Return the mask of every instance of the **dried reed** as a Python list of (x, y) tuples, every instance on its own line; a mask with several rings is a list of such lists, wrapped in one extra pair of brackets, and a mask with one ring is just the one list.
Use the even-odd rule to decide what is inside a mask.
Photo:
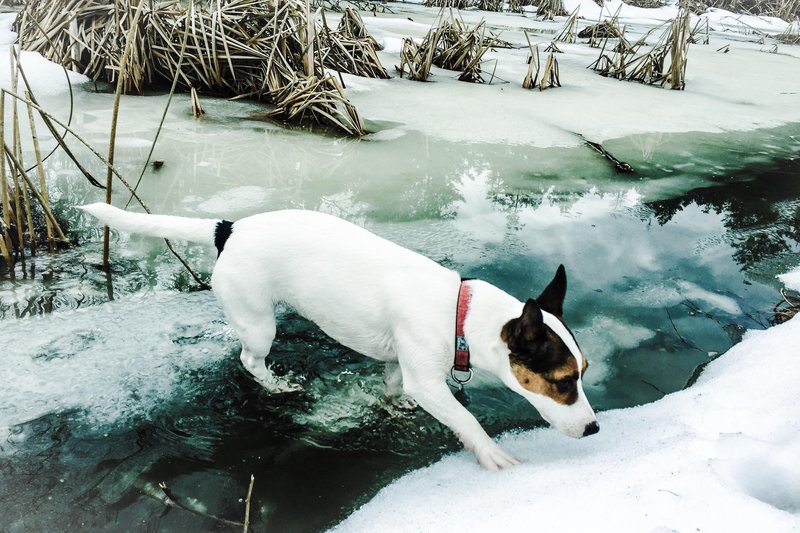
[[(179, 72), (178, 87), (188, 92), (193, 86), (199, 91), (263, 100), (277, 106), (268, 116), (284, 120), (313, 120), (348, 134), (359, 135), (364, 132), (360, 118), (335, 79), (325, 73), (322, 58), (344, 53), (358, 62), (377, 60), (376, 56), (365, 50), (361, 40), (341, 42), (328, 31), (325, 44), (303, 0), (278, 0), (271, 2), (256, 0), (232, 0), (201, 5), (191, 2), (187, 8), (178, 3), (158, 4), (148, 2), (140, 19), (135, 21), (131, 1), (91, 0), (32, 0), (16, 20), (15, 27), (25, 27), (23, 46), (96, 79), (116, 83), (125, 46), (130, 42), (126, 59), (128, 73), (123, 92), (140, 92), (153, 84), (171, 82)], [(185, 58), (179, 70), (181, 42), (186, 42)]]
[(538, 3), (537, 15), (542, 17), (543, 20), (552, 20), (556, 16), (567, 16), (568, 14), (563, 5), (563, 0), (540, 0)]
[[(37, 233), (41, 233), (49, 248), (53, 251), (59, 244), (64, 245), (68, 243), (60, 224), (52, 212), (35, 124), (33, 117), (33, 105), (29, 99), (25, 100), (31, 131), (31, 144), (36, 163), (34, 167), (37, 171), (38, 180), (34, 180), (29, 174), (22, 162), (22, 141), (19, 124), (19, 113), (12, 110), (12, 121), (11, 128), (13, 140), (9, 145), (5, 137), (5, 100), (6, 90), (0, 92), (0, 175), (2, 202), (2, 222), (0, 222), (0, 256), (9, 268), (16, 258), (24, 258), (24, 251), (26, 243), (31, 255), (35, 255), (37, 246)], [(17, 64), (12, 72), (12, 87), (17, 85)], [(6, 172), (6, 161), (9, 165), (9, 173)], [(36, 221), (41, 219), (42, 223), (37, 226)]]
[(558, 63), (553, 51), (550, 51), (545, 62), (544, 67), (541, 66), (538, 45), (532, 45), (527, 33), (524, 33), (528, 42), (530, 53), (528, 60), (528, 69), (522, 83), (522, 87), (526, 89), (531, 89), (538, 87), (540, 92), (548, 88), (557, 87), (561, 87)]
[(774, 16), (789, 21), (800, 19), (800, 0), (708, 0), (707, 7), (720, 8), (739, 13), (745, 13), (760, 16)]
[(434, 47), (430, 46), (422, 47), (411, 38), (405, 38), (402, 45), (400, 57), (400, 65), (395, 67), (401, 78), (406, 74), (407, 78), (414, 81), (427, 81), (429, 76), (432, 63)]
[(770, 321), (772, 325), (775, 325), (783, 323), (795, 317), (800, 311), (800, 293), (789, 291), (781, 288), (780, 293), (782, 297), (782, 301), (775, 306), (773, 319)]
[(604, 43), (598, 59), (589, 67), (605, 76), (652, 85), (663, 85), (669, 83), (672, 89), (683, 90), (685, 86), (686, 57), (689, 41), (689, 11), (681, 10), (677, 18), (673, 20), (656, 43), (645, 52), (640, 54), (639, 51), (646, 46), (646, 40), (653, 29), (635, 43), (631, 44), (621, 38), (609, 56), (606, 52), (608, 38)]
[[(35, 255), (40, 235), (52, 251), (60, 243), (67, 243), (66, 238), (51, 209), (43, 166), (43, 161), (32, 110), (31, 96), (25, 99), (19, 98), (26, 106), (26, 112), (31, 134), (30, 143), (36, 163), (28, 170), (23, 164), (23, 141), (20, 128), (20, 115), (18, 107), (18, 98), (13, 100), (11, 111), (12, 122), (10, 126), (12, 141), (8, 142), (6, 138), (6, 115), (5, 89), (0, 94), (0, 186), (2, 217), (0, 224), (0, 257), (7, 267), (11, 266), (18, 257), (24, 260), (26, 243), (31, 255)], [(9, 55), (12, 90), (17, 90), (20, 76), (23, 72), (19, 63), (16, 46), (11, 46)], [(34, 180), (27, 172), (36, 168), (38, 180)], [(13, 277), (14, 270), (9, 268), (9, 271)], [(6, 173), (6, 161), (10, 165)]]
[(431, 64), (448, 70), (461, 71), (458, 80), (475, 83), (486, 83), (481, 66), (485, 53), (495, 46), (510, 46), (490, 33), (488, 37), (484, 20), (471, 28), (451, 10), (442, 11), (420, 46), (411, 39), (405, 39), (401, 53), (401, 64), (397, 69), (402, 77), (407, 65), (410, 79), (425, 81), (430, 74)]
[(378, 58), (377, 53), (381, 48), (377, 41), (370, 35), (359, 14), (348, 6), (345, 10), (337, 30), (333, 33), (329, 28), (323, 11), (322, 14), (323, 27), (319, 34), (320, 51), (323, 65), (328, 68), (364, 77), (386, 79), (390, 77)]
[(783, 44), (800, 44), (800, 20), (795, 20), (790, 24), (784, 32), (774, 37)]
[(577, 21), (579, 8), (576, 8), (569, 17), (566, 22), (560, 33), (555, 37), (554, 42), (572, 43), (576, 43), (576, 37)]

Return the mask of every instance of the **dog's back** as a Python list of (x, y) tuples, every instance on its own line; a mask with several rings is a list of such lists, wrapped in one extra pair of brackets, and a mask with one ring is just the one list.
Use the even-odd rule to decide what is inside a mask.
[(332, 216), (312, 211), (284, 210), (255, 215), (236, 222), (215, 267), (212, 284), (216, 288), (234, 279), (242, 279), (252, 293), (288, 303), (338, 341), (366, 355), (383, 360), (394, 359), (391, 338), (397, 329), (447, 331), (439, 322), (450, 319), (450, 309), (439, 309), (443, 304), (452, 302), (459, 283), (459, 275), (421, 255), (386, 240), (360, 227)]

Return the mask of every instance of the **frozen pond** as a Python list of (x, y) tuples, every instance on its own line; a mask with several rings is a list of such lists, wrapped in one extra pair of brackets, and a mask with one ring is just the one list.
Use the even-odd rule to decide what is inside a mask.
[[(187, 99), (178, 97), (155, 155), (165, 166), (145, 174), (141, 193), (155, 212), (236, 218), (264, 210), (297, 207), (327, 211), (351, 220), (470, 276), (485, 279), (522, 298), (537, 294), (559, 263), (566, 264), (570, 282), (565, 314), (592, 363), (587, 377), (589, 398), (600, 410), (642, 404), (684, 387), (697, 366), (736, 343), (743, 329), (765, 327), (780, 296), (774, 275), (789, 269), (798, 243), (800, 125), (735, 134), (650, 134), (607, 141), (606, 148), (638, 169), (635, 175), (617, 175), (606, 161), (586, 146), (545, 149), (522, 145), (450, 142), (413, 131), (355, 141), (291, 131), (248, 118), (256, 106), (207, 99), (208, 117), (198, 122), (187, 117)], [(69, 206), (100, 199), (62, 157), (54, 156), (47, 166), (60, 209), (81, 246), (53, 256), (40, 256), (18, 267), (15, 281), (3, 274), (0, 296), (4, 364), (0, 372), (0, 486), (0, 513), (11, 531), (48, 528), (116, 530), (128, 526), (173, 531), (216, 528), (214, 520), (164, 505), (158, 483), (164, 482), (191, 506), (218, 517), (240, 520), (249, 476), (255, 474), (253, 523), (280, 531), (321, 529), (338, 521), (394, 477), (458, 449), (456, 439), (424, 413), (400, 414), (382, 404), (382, 366), (333, 343), (311, 324), (285, 311), (274, 350), (277, 367), (304, 386), (300, 393), (270, 396), (249, 379), (238, 363), (238, 347), (211, 293), (192, 291), (193, 284), (158, 240), (122, 235), (112, 244), (114, 271), (109, 278), (96, 267), (100, 260), (100, 232)], [(473, 411), (492, 434), (543, 424), (535, 412), (522, 400), (484, 380), (470, 389)], [(166, 98), (128, 99), (118, 159), (126, 175), (136, 174)], [(76, 122), (89, 139), (103, 145), (109, 96), (80, 94)], [(197, 246), (178, 246), (205, 276), (213, 265), (214, 252)]]
[[(534, 135), (525, 133), (526, 116), (514, 116), (512, 101), (497, 118), (489, 105), (460, 122), (418, 111), (401, 123), (406, 107), (425, 97), (396, 79), (388, 81), (392, 105), (370, 88), (376, 81), (346, 80), (373, 133), (360, 140), (341, 139), (257, 120), (257, 104), (203, 98), (206, 117), (192, 120), (186, 95), (175, 97), (154, 156), (164, 166), (146, 171), (139, 191), (153, 212), (234, 219), (267, 210), (300, 207), (333, 213), (432, 258), (466, 276), (482, 278), (521, 298), (537, 295), (561, 262), (570, 276), (565, 315), (592, 364), (585, 378), (590, 401), (600, 410), (643, 404), (684, 387), (698, 367), (740, 340), (743, 330), (766, 327), (780, 298), (776, 276), (795, 266), (800, 244), (800, 123), (742, 132), (718, 133), (750, 106), (760, 108), (763, 124), (774, 125), (779, 110), (732, 93), (718, 123), (701, 129), (703, 96), (692, 95), (695, 133), (645, 133), (647, 125), (602, 124), (602, 105), (576, 113), (574, 124), (589, 124), (608, 151), (635, 167), (635, 174), (617, 174), (609, 163), (565, 128), (537, 123)], [(115, 234), (111, 276), (99, 271), (102, 232), (72, 206), (102, 199), (60, 152), (46, 162), (54, 202), (79, 246), (55, 255), (41, 255), (0, 274), (0, 487), (0, 515), (9, 531), (143, 529), (165, 531), (208, 530), (226, 527), (199, 513), (241, 521), (249, 476), (255, 475), (253, 525), (278, 531), (319, 530), (338, 522), (392, 479), (459, 449), (456, 439), (424, 412), (401, 413), (383, 404), (382, 366), (334, 343), (312, 324), (284, 309), (272, 354), (277, 370), (303, 386), (299, 393), (268, 395), (240, 368), (238, 344), (212, 295), (196, 286), (159, 240)], [(116, 162), (123, 174), (136, 181), (167, 99), (165, 95), (123, 99)], [(469, 389), (473, 412), (492, 435), (544, 424), (525, 401), (480, 376)], [(77, 91), (73, 124), (101, 152), (105, 152), (113, 96)], [(423, 89), (441, 104), (451, 90), (477, 104), (491, 90), (496, 103), (501, 87), (461, 86), (446, 82)], [(205, 278), (213, 267), (215, 250), (180, 243), (176, 246)], [(395, 20), (369, 19), (368, 25), (392, 45), (392, 24), (410, 26), (401, 13)], [(165, 506), (160, 481), (198, 514)], [(672, 99), (676, 93), (641, 87), (649, 98)], [(43, 97), (46, 109), (65, 108), (63, 96)], [(477, 135), (470, 121), (493, 120)], [(123, 206), (128, 197), (118, 187), (114, 204)], [(106, 174), (98, 163), (86, 163), (97, 177)], [(535, 94), (540, 111), (553, 106)], [(779, 85), (775, 102), (789, 94)], [(633, 134), (613, 139), (613, 130)], [(586, 57), (578, 57), (582, 77)]]

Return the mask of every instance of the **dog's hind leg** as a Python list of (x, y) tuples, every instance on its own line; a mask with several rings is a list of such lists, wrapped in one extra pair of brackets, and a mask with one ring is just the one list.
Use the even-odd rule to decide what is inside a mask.
[(271, 299), (264, 302), (253, 302), (247, 293), (243, 293), (231, 285), (217, 282), (214, 287), (214, 292), (222, 304), (230, 323), (237, 335), (242, 345), (240, 360), (247, 371), (266, 389), (272, 392), (288, 392), (300, 389), (299, 385), (290, 383), (285, 377), (276, 376), (269, 367), (266, 360), (270, 352), (276, 333), (276, 320), (273, 305)]
[(386, 362), (384, 373), (385, 395), (389, 403), (393, 406), (406, 411), (415, 409), (418, 403), (412, 398), (404, 393), (402, 379), (402, 373), (398, 362)]
[(284, 377), (275, 375), (267, 363), (267, 359), (276, 333), (276, 323), (274, 312), (271, 308), (268, 313), (262, 314), (257, 322), (250, 319), (242, 322), (241, 317), (237, 318), (231, 317), (232, 324), (242, 344), (242, 351), (240, 355), (240, 359), (243, 365), (266, 390), (277, 393), (294, 391), (301, 389), (298, 384), (291, 383)]

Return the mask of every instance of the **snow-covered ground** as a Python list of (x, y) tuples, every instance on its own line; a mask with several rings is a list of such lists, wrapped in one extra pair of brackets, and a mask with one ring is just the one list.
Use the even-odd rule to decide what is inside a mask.
[(337, 532), (378, 531), (475, 531), (754, 532), (788, 532), (800, 529), (800, 423), (796, 411), (800, 398), (800, 366), (797, 361), (800, 338), (800, 317), (768, 330), (748, 333), (743, 341), (707, 367), (696, 384), (652, 404), (598, 414), (601, 431), (590, 438), (574, 441), (549, 428), (502, 436), (499, 443), (525, 463), (499, 473), (482, 471), (470, 453), (456, 453), (427, 468), (411, 473), (390, 485), (338, 527)]
[[(548, 22), (537, 20), (531, 15), (466, 11), (458, 12), (470, 26), (485, 19), (487, 28), (513, 44), (515, 49), (501, 49), (485, 54), (484, 71), (496, 77), (490, 85), (476, 85), (457, 81), (457, 73), (436, 68), (427, 84), (404, 79), (376, 80), (344, 75), (349, 96), (364, 119), (390, 125), (390, 132), (380, 131), (379, 136), (398, 135), (407, 130), (420, 130), (433, 137), (460, 142), (499, 142), (547, 147), (554, 146), (575, 146), (583, 142), (576, 132), (596, 142), (646, 132), (726, 132), (774, 126), (800, 120), (800, 46), (778, 45), (778, 53), (771, 53), (773, 40), (757, 43), (762, 34), (778, 35), (789, 25), (779, 19), (736, 15), (718, 10), (702, 15), (710, 27), (710, 45), (690, 45), (684, 92), (606, 78), (587, 68), (598, 58), (600, 50), (583, 43), (557, 45), (564, 53), (556, 54), (562, 87), (539, 92), (522, 89), (521, 84), (527, 69), (528, 45), (523, 31), (527, 31), (544, 58), (544, 49), (565, 24), (566, 16)], [(407, 4), (388, 4), (396, 13), (363, 17), (369, 31), (386, 46), (379, 58), (394, 76), (403, 37), (422, 40), (438, 11)], [(634, 8), (617, 1), (606, 5), (602, 14), (610, 18), (622, 4), (620, 19), (632, 41), (677, 15), (675, 6), (647, 10)], [(591, 0), (574, 0), (575, 8), (580, 6), (578, 30), (597, 21), (600, 8)], [(664, 30), (658, 28), (648, 40), (654, 43)], [(331, 15), (328, 23), (337, 24), (336, 15)], [(730, 52), (716, 51), (727, 44)]]

